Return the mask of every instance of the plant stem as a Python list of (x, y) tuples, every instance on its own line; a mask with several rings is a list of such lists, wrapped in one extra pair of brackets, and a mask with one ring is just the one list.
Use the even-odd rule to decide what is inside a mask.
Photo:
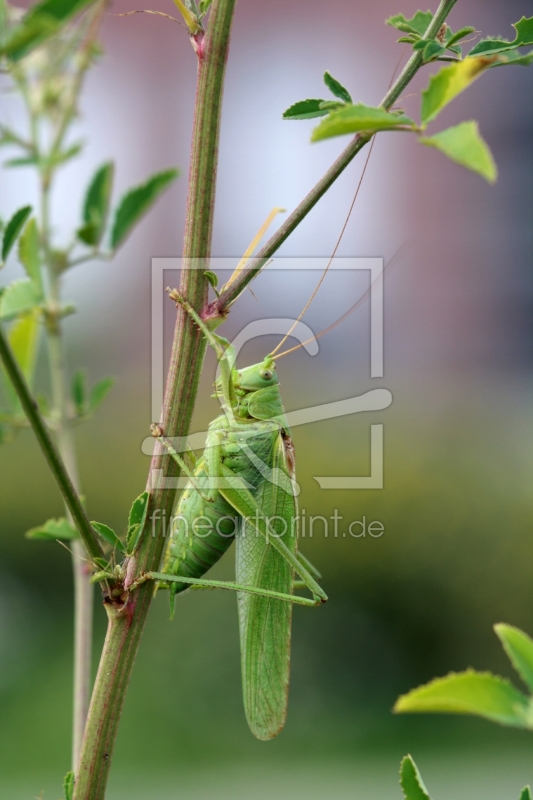
[[(207, 297), (207, 285), (202, 269), (195, 269), (190, 259), (200, 259), (200, 264), (206, 263), (210, 253), (218, 154), (218, 144), (224, 76), (234, 9), (236, 0), (215, 0), (211, 9), (204, 47), (200, 51), (184, 246), (184, 265), (180, 287), (191, 304), (197, 309), (201, 308)], [(106, 602), (109, 624), (91, 702), (73, 800), (103, 800), (115, 741), (126, 691), (153, 594), (153, 586), (148, 582), (123, 598), (121, 604)], [(178, 309), (176, 328), (162, 414), (161, 424), (166, 436), (186, 436), (189, 430), (205, 349), (204, 338), (182, 311)], [(127, 565), (126, 589), (141, 572), (157, 571), (165, 543), (164, 517), (172, 514), (175, 491), (152, 485), (152, 477), (159, 470), (169, 478), (178, 474), (178, 466), (159, 444), (151, 464), (148, 486), (150, 498), (147, 520), (138, 550)], [(160, 511), (157, 521), (153, 513)]]
[[(202, 316), (206, 319), (215, 319), (220, 316), (224, 317), (229, 307), (238, 297), (246, 287), (257, 275), (283, 243), (302, 221), (356, 156), (371, 139), (373, 134), (361, 133), (356, 135), (328, 170), (298, 206), (262, 248), (252, 262), (227, 289), (208, 307)], [(419, 70), (424, 64), (422, 51), (415, 51), (396, 80), (383, 99), (380, 105), (387, 110), (391, 108)], [(423, 38), (433, 40), (451, 11), (457, 0), (442, 0)]]
[[(86, 551), (80, 541), (73, 541), (72, 546), (72, 560), (74, 591), (74, 649), (72, 747), (72, 770), (77, 770), (90, 699), (92, 655), (92, 637), (94, 589), (90, 582), (92, 571), (86, 561)], [(61, 325), (58, 315), (60, 307), (60, 282), (50, 258), (48, 207), (49, 187), (42, 184), (42, 229), (45, 253), (47, 258), (48, 295), (47, 299), (48, 321), (46, 327), (50, 375), (52, 391), (52, 410), (56, 417), (56, 442), (67, 471), (78, 494), (80, 487), (73, 434), (68, 417), (66, 371)], [(72, 518), (67, 506), (67, 515), (72, 523)]]
[(78, 531), (91, 558), (104, 558), (104, 554), (94, 531), (89, 521), (79, 497), (70, 478), (65, 465), (38, 409), (37, 403), (32, 396), (25, 379), (12, 352), (4, 332), (0, 326), (0, 357), (31, 425), (45, 457), (58, 485)]
[[(47, 316), (46, 328), (52, 396), (52, 411), (57, 417), (56, 438), (59, 451), (76, 491), (80, 494), (80, 486), (75, 448), (68, 412), (67, 370), (65, 360), (60, 314), (61, 296), (60, 278), (57, 272), (52, 253), (49, 208), (50, 190), (56, 170), (55, 159), (60, 152), (66, 135), (75, 116), (84, 78), (93, 58), (94, 46), (108, 0), (99, 0), (82, 22), (82, 43), (76, 47), (77, 64), (69, 88), (68, 99), (53, 136), (49, 152), (48, 166), (41, 170), (41, 233), (47, 278), (48, 293), (46, 298)], [(94, 587), (90, 584), (91, 571), (86, 561), (86, 552), (80, 541), (74, 541), (72, 547), (72, 561), (74, 592), (73, 716), (72, 725), (72, 771), (77, 771), (89, 705), (91, 685), (93, 610), (94, 604)], [(73, 521), (71, 515), (67, 505), (67, 516)]]

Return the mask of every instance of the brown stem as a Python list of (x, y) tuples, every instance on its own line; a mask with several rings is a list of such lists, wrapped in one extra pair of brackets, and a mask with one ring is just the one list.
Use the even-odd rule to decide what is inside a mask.
[[(206, 301), (207, 285), (203, 272), (191, 259), (200, 259), (200, 268), (210, 255), (223, 83), (234, 9), (236, 0), (215, 0), (212, 7), (204, 47), (198, 55), (199, 64), (184, 249), (184, 262), (180, 287), (192, 305), (199, 310)], [(91, 702), (79, 769), (75, 785), (74, 800), (103, 800), (114, 746), (125, 696), (140, 640), (153, 595), (153, 585), (148, 582), (106, 606), (109, 618), (109, 625)], [(189, 430), (205, 349), (204, 337), (179, 310), (160, 424), (167, 436), (186, 436)], [(127, 566), (126, 587), (132, 584), (138, 574), (158, 570), (165, 541), (162, 519), (171, 517), (176, 490), (152, 485), (152, 475), (163, 474), (168, 478), (178, 475), (177, 465), (159, 445), (151, 463), (148, 485), (150, 497), (147, 521), (138, 550)]]

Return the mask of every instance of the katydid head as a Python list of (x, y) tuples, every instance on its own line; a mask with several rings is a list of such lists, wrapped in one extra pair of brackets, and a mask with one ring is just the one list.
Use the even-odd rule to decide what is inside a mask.
[(274, 386), (279, 384), (275, 366), (275, 361), (269, 354), (261, 363), (250, 366), (243, 369), (234, 371), (234, 385), (236, 389), (254, 392), (267, 387)]
[[(273, 357), (269, 354), (262, 362), (239, 370), (233, 368), (231, 374), (233, 400), (232, 411), (236, 418), (243, 420), (266, 420), (274, 418), (284, 419), (284, 410), (282, 404), (278, 378)], [(223, 391), (221, 378), (215, 384), (216, 395), (227, 408), (229, 405)]]

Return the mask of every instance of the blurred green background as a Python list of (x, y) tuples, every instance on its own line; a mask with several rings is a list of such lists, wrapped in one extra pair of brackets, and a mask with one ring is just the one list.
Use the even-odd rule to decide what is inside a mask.
[[(471, 666), (512, 676), (491, 626), (502, 619), (533, 633), (531, 369), (532, 140), (531, 71), (516, 68), (489, 73), (443, 115), (442, 126), (477, 117), (501, 170), (494, 189), (412, 142), (386, 135), (378, 141), (360, 198), (339, 254), (389, 257), (405, 242), (408, 251), (386, 277), (385, 378), (369, 379), (369, 317), (365, 307), (322, 341), (320, 354), (312, 359), (301, 351), (278, 362), (287, 410), (349, 397), (379, 386), (391, 389), (395, 400), (388, 410), (303, 426), (294, 430), (302, 504), (309, 514), (381, 521), (386, 529), (381, 539), (324, 538), (319, 532), (301, 548), (323, 572), (329, 603), (320, 609), (294, 609), (292, 691), (286, 729), (273, 743), (256, 742), (246, 728), (241, 699), (236, 602), (229, 592), (182, 596), (171, 624), (165, 596), (157, 597), (143, 639), (117, 742), (109, 798), (170, 798), (398, 798), (397, 772), (402, 755), (412, 752), (435, 798), (513, 800), (533, 777), (531, 736), (469, 719), (393, 716), (390, 711), (397, 695), (437, 675)], [(214, 255), (239, 257), (272, 206), (293, 207), (341, 149), (343, 142), (308, 145), (309, 124), (282, 123), (279, 113), (293, 101), (320, 92), (320, 74), (328, 68), (363, 101), (377, 103), (384, 92), (400, 51), (383, 18), (399, 11), (412, 15), (418, 4), (323, 2), (239, 4), (225, 98)], [(14, 800), (38, 795), (56, 800), (70, 760), (71, 580), (69, 554), (58, 546), (24, 540), (25, 530), (63, 512), (58, 494), (29, 431), (0, 449), (0, 796)], [(66, 278), (66, 296), (77, 303), (80, 313), (67, 321), (70, 369), (86, 364), (93, 380), (113, 373), (119, 381), (97, 416), (77, 432), (81, 477), (91, 517), (123, 530), (130, 502), (144, 487), (149, 461), (140, 448), (150, 425), (150, 257), (179, 255), (187, 180), (181, 178), (132, 238), (114, 264), (83, 267)], [(183, 31), (156, 18), (107, 18), (104, 29), (106, 55), (89, 79), (79, 126), (89, 144), (82, 159), (64, 172), (54, 201), (58, 238), (76, 223), (83, 190), (95, 167), (111, 155), (117, 159), (119, 190), (170, 164), (187, 165), (194, 87), (195, 61)], [(254, 318), (296, 316), (315, 285), (316, 273), (263, 275), (235, 308), (224, 332), (231, 337)], [(324, 256), (333, 249), (361, 170), (360, 162), (348, 171), (281, 252), (285, 255)], [(382, 491), (320, 492), (313, 475), (369, 474), (369, 424), (385, 425), (385, 487)], [(450, 20), (454, 29), (470, 23), (487, 34), (511, 35), (510, 23), (531, 12), (529, 2), (459, 2)], [(366, 287), (364, 277), (331, 276), (305, 320), (315, 332), (337, 318)], [(6, 171), (2, 176), (1, 216), (32, 197), (30, 173)], [(218, 409), (209, 396), (215, 365), (209, 355), (193, 429), (202, 431)], [(248, 344), (241, 363), (259, 361), (275, 340)], [(97, 603), (95, 660), (105, 632), (105, 616)], [(232, 577), (231, 550), (212, 577)], [(417, 98), (405, 97), (405, 109), (416, 114)], [(173, 309), (165, 310), (165, 328), (170, 338)], [(132, 10), (127, 0), (119, 0), (112, 12)], [(9, 114), (16, 118), (17, 104), (9, 98)], [(19, 274), (11, 263), (5, 279)]]

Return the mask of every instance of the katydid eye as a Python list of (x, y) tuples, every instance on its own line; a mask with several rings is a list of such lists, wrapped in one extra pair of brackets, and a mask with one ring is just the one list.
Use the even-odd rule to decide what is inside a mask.
[(259, 372), (260, 377), (264, 380), (269, 380), (272, 378), (273, 374), (272, 370), (266, 369), (264, 369)]

